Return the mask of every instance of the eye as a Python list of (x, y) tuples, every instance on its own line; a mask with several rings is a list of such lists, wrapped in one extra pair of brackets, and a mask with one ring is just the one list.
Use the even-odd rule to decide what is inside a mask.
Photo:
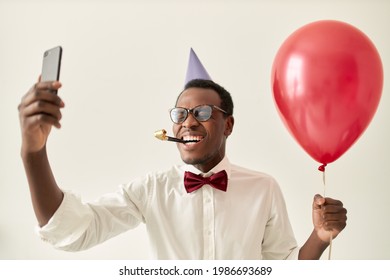
[(181, 108), (176, 108), (171, 111), (171, 115), (172, 119), (178, 122), (180, 122), (184, 119), (186, 118), (187, 111), (185, 109)]
[(197, 119), (201, 121), (205, 121), (208, 120), (211, 116), (212, 108), (209, 106), (199, 106), (201, 107), (197, 107), (194, 111), (194, 115)]

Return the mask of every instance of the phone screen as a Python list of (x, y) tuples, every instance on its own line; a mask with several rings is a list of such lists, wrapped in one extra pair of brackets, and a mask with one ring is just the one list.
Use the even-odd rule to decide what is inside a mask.
[(41, 77), (41, 81), (57, 81), (59, 80), (61, 64), (62, 52), (62, 48), (61, 46), (57, 46), (44, 52), (42, 68)]

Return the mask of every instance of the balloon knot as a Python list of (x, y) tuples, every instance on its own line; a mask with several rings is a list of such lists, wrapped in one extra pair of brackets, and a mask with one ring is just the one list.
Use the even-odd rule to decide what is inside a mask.
[(324, 172), (325, 170), (325, 166), (326, 168), (327, 164), (324, 164), (318, 167), (318, 169), (319, 171)]

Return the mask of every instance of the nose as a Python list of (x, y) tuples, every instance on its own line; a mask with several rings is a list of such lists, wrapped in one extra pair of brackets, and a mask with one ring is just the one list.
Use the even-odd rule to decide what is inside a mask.
[(191, 127), (198, 126), (199, 124), (198, 120), (195, 118), (192, 112), (188, 112), (188, 115), (186, 119), (182, 124), (183, 127), (189, 128)]

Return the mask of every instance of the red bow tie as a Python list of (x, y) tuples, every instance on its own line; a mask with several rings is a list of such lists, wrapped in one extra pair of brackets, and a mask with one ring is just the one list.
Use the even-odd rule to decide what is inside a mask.
[(214, 174), (209, 177), (204, 177), (200, 175), (195, 174), (191, 172), (186, 171), (184, 177), (184, 183), (187, 193), (190, 193), (202, 187), (203, 185), (208, 184), (215, 188), (226, 192), (227, 186), (227, 180), (228, 182), (227, 174), (225, 170), (223, 170), (219, 172)]

